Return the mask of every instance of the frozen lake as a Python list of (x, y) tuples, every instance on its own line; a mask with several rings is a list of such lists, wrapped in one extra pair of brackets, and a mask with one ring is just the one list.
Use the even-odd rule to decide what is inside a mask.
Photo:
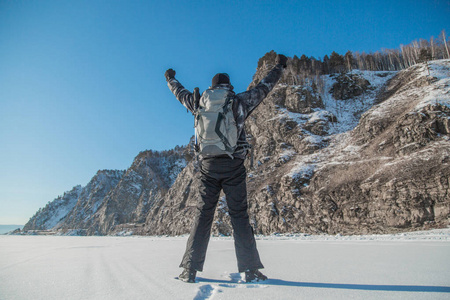
[(0, 300), (27, 299), (121, 299), (350, 299), (450, 299), (450, 229), (397, 235), (363, 236), (311, 236), (305, 235), (258, 237), (257, 242), (261, 257), (266, 269), (262, 270), (270, 279), (261, 283), (241, 283), (237, 270), (232, 238), (211, 238), (204, 272), (198, 274), (198, 282), (193, 284), (184, 283), (174, 279), (181, 271), (178, 267), (184, 250), (187, 237), (80, 237), (54, 236), (0, 236)]

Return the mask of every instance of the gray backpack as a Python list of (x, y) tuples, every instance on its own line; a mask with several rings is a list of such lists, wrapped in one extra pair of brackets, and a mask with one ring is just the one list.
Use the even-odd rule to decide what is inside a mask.
[(234, 93), (226, 89), (208, 89), (201, 96), (194, 112), (195, 118), (195, 134), (197, 151), (204, 157), (211, 157), (225, 155), (232, 156), (236, 149), (238, 137), (237, 128), (232, 109)]

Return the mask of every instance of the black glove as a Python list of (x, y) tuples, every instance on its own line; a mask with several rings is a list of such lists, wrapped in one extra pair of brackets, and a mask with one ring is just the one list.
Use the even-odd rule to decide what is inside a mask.
[(287, 57), (285, 55), (279, 54), (278, 54), (275, 61), (276, 64), (280, 64), (284, 67), (282, 68), (286, 68), (287, 64)]
[(173, 78), (174, 78), (176, 73), (175, 70), (172, 69), (168, 69), (165, 73), (165, 77), (167, 81), (168, 81)]

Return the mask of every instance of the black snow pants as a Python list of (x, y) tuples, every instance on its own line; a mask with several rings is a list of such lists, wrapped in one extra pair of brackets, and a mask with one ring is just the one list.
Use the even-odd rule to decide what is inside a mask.
[(247, 209), (246, 171), (243, 159), (224, 157), (218, 157), (214, 158), (204, 159), (200, 161), (200, 196), (198, 208), (198, 213), (192, 228), (187, 244), (186, 250), (180, 267), (194, 269), (202, 272), (204, 263), (216, 206), (222, 189), (225, 194), (233, 229), (234, 240), (239, 272), (243, 272), (247, 270), (259, 269), (263, 268), (256, 246), (253, 230), (250, 225)]

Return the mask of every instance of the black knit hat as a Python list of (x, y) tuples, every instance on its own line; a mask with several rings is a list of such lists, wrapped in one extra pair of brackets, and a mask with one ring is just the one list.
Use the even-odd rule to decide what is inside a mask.
[(230, 79), (228, 74), (224, 73), (219, 73), (215, 75), (212, 80), (212, 87), (213, 87), (220, 84), (230, 84)]

